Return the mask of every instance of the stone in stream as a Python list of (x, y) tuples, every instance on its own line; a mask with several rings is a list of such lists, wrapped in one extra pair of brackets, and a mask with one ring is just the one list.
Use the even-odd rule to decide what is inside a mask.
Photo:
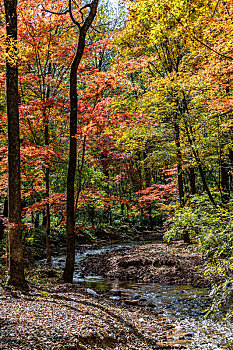
[(146, 306), (149, 307), (155, 307), (155, 303), (153, 302), (154, 301), (149, 299), (146, 303)]
[(141, 306), (140, 302), (138, 301), (140, 300), (127, 299), (125, 301), (124, 299), (124, 303), (127, 305), (136, 306)]
[(98, 293), (97, 293), (93, 290), (89, 288), (87, 288), (86, 291), (87, 293), (95, 296), (98, 296)]
[(136, 293), (136, 294), (133, 295), (133, 299), (141, 299), (143, 297), (141, 295)]
[(148, 300), (148, 298), (144, 296), (143, 296), (139, 298), (139, 301), (142, 302), (147, 302)]
[(120, 300), (121, 299), (120, 296), (112, 296), (108, 299), (115, 300)]
[(116, 296), (120, 297), (121, 295), (121, 291), (117, 289), (111, 289), (110, 291), (114, 297), (115, 296)]

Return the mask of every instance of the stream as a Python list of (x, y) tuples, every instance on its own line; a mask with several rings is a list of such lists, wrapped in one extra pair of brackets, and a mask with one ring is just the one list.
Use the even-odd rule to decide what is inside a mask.
[[(222, 321), (220, 313), (213, 318), (204, 319), (205, 310), (210, 304), (210, 299), (207, 289), (197, 288), (187, 285), (170, 285), (137, 283), (130, 281), (109, 280), (100, 276), (87, 276), (83, 277), (80, 265), (80, 262), (89, 255), (97, 255), (107, 251), (128, 246), (124, 245), (111, 246), (98, 249), (89, 249), (81, 253), (76, 252), (74, 282), (82, 283), (90, 294), (100, 291), (109, 291), (109, 299), (119, 299), (138, 300), (145, 303), (145, 306), (150, 304), (160, 315), (171, 321), (175, 328), (175, 333), (177, 336), (175, 340), (175, 344), (183, 345), (187, 349), (201, 349), (205, 350), (209, 349), (228, 350), (233, 350), (233, 324), (229, 321)], [(53, 258), (53, 267), (59, 270), (63, 269), (65, 262), (65, 256)], [(132, 247), (132, 244), (127, 245)]]

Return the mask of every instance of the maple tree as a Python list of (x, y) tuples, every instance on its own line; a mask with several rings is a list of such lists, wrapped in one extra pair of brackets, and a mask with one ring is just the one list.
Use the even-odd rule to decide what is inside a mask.
[[(37, 3), (31, 2), (30, 7), (30, 11), (25, 11), (25, 6), (28, 3), (21, 3), (20, 14), (20, 22), (21, 24), (19, 33), (21, 53), (21, 72), (20, 81), (21, 103), (21, 131), (26, 139), (32, 144), (36, 145), (44, 155), (49, 160), (54, 152), (50, 140), (51, 136), (49, 131), (52, 123), (49, 119), (53, 119), (53, 123), (55, 123), (55, 116), (60, 117), (60, 113), (58, 112), (59, 102), (57, 98), (62, 88), (62, 83), (68, 67), (66, 66), (62, 67), (63, 59), (62, 50), (64, 50), (64, 44), (59, 43), (58, 34), (62, 24), (54, 17), (48, 16), (44, 16), (42, 11), (37, 11)], [(50, 164), (45, 158), (43, 169), (45, 180), (45, 195), (47, 199), (45, 212), (46, 240), (47, 263), (51, 263), (50, 230), (50, 205), (49, 201), (50, 191)], [(44, 142), (45, 147), (42, 146), (42, 132), (44, 135)], [(29, 20), (34, 15), (34, 24)], [(40, 132), (38, 135), (38, 122), (40, 126)], [(57, 54), (59, 49), (59, 59)], [(27, 146), (22, 148), (26, 150)]]

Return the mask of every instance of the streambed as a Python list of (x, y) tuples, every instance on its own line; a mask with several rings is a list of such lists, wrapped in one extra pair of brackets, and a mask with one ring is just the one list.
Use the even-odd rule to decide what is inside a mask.
[[(211, 319), (204, 319), (205, 311), (211, 301), (206, 288), (196, 288), (189, 285), (169, 285), (157, 283), (136, 283), (132, 281), (122, 281), (118, 279), (110, 279), (90, 274), (84, 276), (81, 267), (81, 263), (86, 257), (95, 256), (97, 260), (99, 255), (103, 253), (112, 251), (121, 247), (128, 247), (126, 245), (118, 246), (105, 247), (98, 249), (89, 249), (81, 253), (76, 252), (76, 260), (74, 277), (74, 281), (83, 284), (87, 289), (91, 293), (97, 292), (101, 298), (101, 293), (108, 293), (110, 299), (123, 304), (131, 301), (131, 306), (134, 303), (147, 308), (153, 309), (171, 322), (175, 326), (174, 331), (174, 337), (173, 341), (168, 341), (169, 345), (175, 344), (187, 349), (215, 349), (222, 350), (226, 349), (233, 350), (233, 324), (229, 321), (222, 321), (220, 313)], [(53, 259), (53, 267), (60, 270), (64, 267), (65, 257), (61, 256)], [(164, 339), (163, 345), (167, 343), (167, 339)]]

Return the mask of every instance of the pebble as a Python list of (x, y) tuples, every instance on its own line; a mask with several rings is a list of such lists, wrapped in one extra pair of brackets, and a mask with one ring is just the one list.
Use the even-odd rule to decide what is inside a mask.
[(120, 300), (120, 297), (118, 296), (112, 296), (108, 299), (115, 300)]
[(92, 295), (96, 296), (99, 294), (97, 293), (93, 290), (89, 288), (87, 288), (86, 291), (87, 293)]

